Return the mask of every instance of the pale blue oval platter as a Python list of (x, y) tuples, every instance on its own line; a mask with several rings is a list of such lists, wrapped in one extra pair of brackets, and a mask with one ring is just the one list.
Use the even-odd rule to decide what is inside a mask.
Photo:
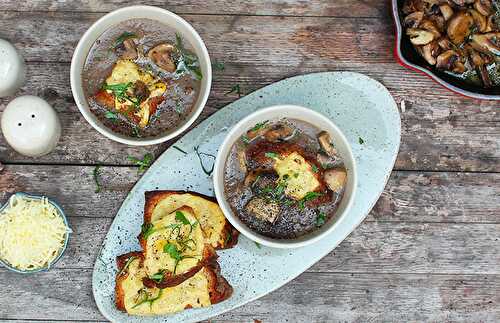
[[(107, 319), (114, 322), (196, 322), (221, 314), (265, 295), (285, 284), (303, 272), (330, 252), (354, 230), (368, 214), (380, 196), (392, 171), (399, 148), (401, 127), (400, 117), (397, 105), (387, 89), (380, 83), (364, 75), (350, 72), (324, 72), (289, 78), (260, 89), (223, 108), (195, 128), (173, 145), (188, 153), (186, 154), (172, 147), (165, 151), (136, 184), (123, 203), (110, 228), (95, 264), (93, 275), (93, 292), (98, 308)], [(114, 303), (115, 276), (117, 272), (115, 261), (116, 256), (131, 251), (140, 250), (136, 237), (140, 232), (143, 216), (144, 192), (157, 189), (187, 190), (213, 196), (212, 179), (203, 172), (194, 147), (199, 146), (199, 151), (214, 155), (230, 127), (249, 114), (261, 108), (280, 104), (300, 105), (318, 111), (331, 119), (343, 131), (351, 145), (358, 167), (358, 187), (353, 206), (343, 220), (330, 235), (312, 245), (301, 248), (288, 250), (260, 247), (241, 235), (238, 245), (232, 249), (218, 252), (223, 275), (234, 288), (234, 294), (230, 299), (208, 308), (187, 310), (183, 312), (167, 316), (145, 317), (130, 316), (117, 310)], [(209, 169), (213, 162), (212, 158), (205, 156), (203, 161)]]

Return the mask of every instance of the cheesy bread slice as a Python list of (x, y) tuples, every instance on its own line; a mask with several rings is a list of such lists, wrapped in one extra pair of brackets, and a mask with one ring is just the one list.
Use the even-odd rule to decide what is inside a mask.
[(190, 308), (206, 307), (224, 300), (230, 297), (232, 293), (232, 288), (228, 283), (220, 274), (220, 269), (217, 261), (212, 261), (206, 265), (192, 277), (173, 287), (169, 287), (161, 289), (156, 287), (147, 287), (144, 283), (144, 279), (148, 278), (144, 264), (144, 256), (142, 252), (132, 252), (117, 257), (118, 274), (116, 278), (115, 294), (115, 298), (117, 308), (132, 315), (155, 315), (170, 314)]
[(145, 201), (144, 224), (153, 223), (161, 219), (177, 209), (184, 206), (191, 208), (207, 239), (211, 246), (216, 249), (224, 249), (233, 247), (237, 242), (239, 233), (234, 228), (227, 220), (219, 206), (214, 199), (197, 193), (181, 191), (151, 191), (145, 193)]

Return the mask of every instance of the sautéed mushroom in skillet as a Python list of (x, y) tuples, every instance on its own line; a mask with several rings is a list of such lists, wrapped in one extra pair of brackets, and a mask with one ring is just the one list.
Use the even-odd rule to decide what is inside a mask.
[(320, 227), (335, 215), (336, 210), (342, 198), (347, 180), (347, 174), (342, 158), (338, 154), (328, 133), (306, 122), (294, 119), (283, 118), (275, 121), (268, 121), (257, 124), (235, 142), (226, 160), (224, 172), (224, 189), (227, 200), (233, 212), (251, 229), (265, 236), (280, 239), (291, 239), (299, 237)]
[(189, 116), (197, 99), (202, 77), (197, 57), (192, 52), (188, 43), (184, 42), (182, 36), (172, 28), (150, 19), (130, 19), (114, 26), (107, 30), (96, 40), (86, 59), (82, 77), (85, 94), (92, 113), (107, 127), (117, 133), (132, 137), (155, 137), (175, 128)]

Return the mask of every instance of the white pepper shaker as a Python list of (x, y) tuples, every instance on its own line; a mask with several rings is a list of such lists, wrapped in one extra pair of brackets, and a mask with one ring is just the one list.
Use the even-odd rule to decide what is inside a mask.
[(17, 98), (11, 101), (4, 110), (0, 123), (3, 135), (10, 146), (18, 152), (24, 155), (32, 157), (36, 157), (44, 155), (52, 151), (56, 146), (61, 134), (61, 128), (60, 121), (54, 109), (44, 100), (36, 96), (26, 95)]
[(4, 39), (0, 39), (0, 97), (4, 97), (12, 95), (24, 84), (26, 76), (26, 66), (23, 58), (12, 44)]

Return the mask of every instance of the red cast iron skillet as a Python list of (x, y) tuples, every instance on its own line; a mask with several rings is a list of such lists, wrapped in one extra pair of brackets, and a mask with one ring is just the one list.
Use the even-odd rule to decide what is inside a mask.
[(467, 83), (460, 79), (447, 74), (436, 69), (428, 64), (417, 52), (411, 43), (408, 36), (406, 36), (405, 31), (402, 25), (403, 15), (401, 10), (404, 0), (392, 0), (392, 8), (396, 31), (396, 45), (394, 49), (394, 53), (396, 58), (401, 65), (412, 70), (422, 73), (429, 77), (446, 88), (464, 96), (479, 99), (496, 100), (500, 100), (500, 87), (496, 86), (489, 89), (486, 89), (481, 86), (477, 86)]

